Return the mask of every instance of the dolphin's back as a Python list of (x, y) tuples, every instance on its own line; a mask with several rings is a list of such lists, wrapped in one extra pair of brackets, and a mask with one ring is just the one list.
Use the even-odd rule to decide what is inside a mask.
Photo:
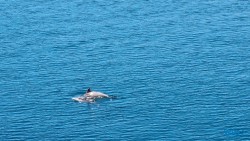
[(99, 92), (92, 91), (90, 92), (85, 94), (85, 96), (95, 98), (100, 98), (109, 97), (109, 96), (103, 93)]

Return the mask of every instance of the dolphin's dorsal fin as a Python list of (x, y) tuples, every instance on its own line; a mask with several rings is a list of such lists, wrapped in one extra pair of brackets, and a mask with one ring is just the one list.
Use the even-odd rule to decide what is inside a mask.
[(91, 92), (91, 89), (89, 87), (86, 92), (87, 93)]

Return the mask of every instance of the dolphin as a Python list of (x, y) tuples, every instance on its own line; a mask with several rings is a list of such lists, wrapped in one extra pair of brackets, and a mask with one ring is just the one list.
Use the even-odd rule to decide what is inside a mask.
[(88, 89), (84, 95), (82, 96), (93, 99), (98, 98), (108, 98), (110, 97), (106, 94), (100, 92), (92, 91), (91, 90), (89, 87)]
[(102, 98), (113, 98), (108, 95), (100, 92), (92, 91), (91, 90), (89, 87), (86, 92), (81, 96), (72, 98), (72, 100), (80, 102), (95, 102), (95, 99)]
[(89, 98), (81, 96), (79, 97), (73, 97), (72, 100), (79, 102), (90, 102), (90, 103), (94, 102), (94, 99)]

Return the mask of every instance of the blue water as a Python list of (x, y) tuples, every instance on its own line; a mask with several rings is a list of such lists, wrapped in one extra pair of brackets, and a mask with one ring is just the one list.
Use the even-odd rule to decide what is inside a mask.
[[(225, 1), (213, 0), (204, 1), (200, 0), (191, 1), (187, 0), (174, 1), (168, 0), (139, 0), (121, 1), (85, 0), (15, 1), (0, 1), (0, 140), (142, 140), (250, 140), (250, 0), (229, 0)], [(83, 94), (88, 87), (118, 97), (113, 100), (101, 100), (91, 104), (73, 102), (70, 98)]]

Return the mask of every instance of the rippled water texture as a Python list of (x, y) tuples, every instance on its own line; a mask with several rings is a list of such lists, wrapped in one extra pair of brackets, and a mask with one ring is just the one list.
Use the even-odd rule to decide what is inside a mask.
[[(132, 0), (128, 1), (78, 0), (23, 1), (19, 0), (9, 1), (0, 0), (0, 128), (0, 140), (144, 140), (250, 140), (250, 33), (250, 2), (246, 0), (229, 0), (225, 1), (211, 0), (204, 1), (198, 0), (193, 1), (183, 0), (178, 1), (164, 0)], [(83, 94), (88, 87), (107, 94), (114, 95), (118, 99), (108, 100), (100, 100), (95, 103), (75, 103), (71, 98)]]

